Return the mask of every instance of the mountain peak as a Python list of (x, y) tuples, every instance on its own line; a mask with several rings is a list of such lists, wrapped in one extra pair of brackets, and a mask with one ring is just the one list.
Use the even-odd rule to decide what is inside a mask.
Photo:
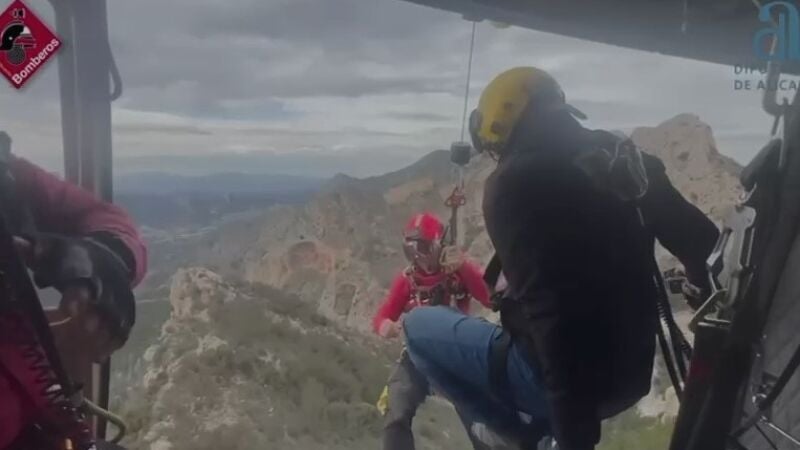
[(691, 113), (681, 113), (659, 124), (659, 127), (666, 126), (696, 126), (707, 127), (710, 129), (709, 125), (702, 121), (698, 115)]
[(731, 159), (721, 154), (718, 150), (711, 127), (694, 114), (683, 113), (665, 121), (654, 127), (641, 127), (634, 129), (631, 136), (636, 143), (665, 160), (675, 159), (677, 163), (686, 162), (689, 158), (696, 160), (701, 159), (736, 176), (741, 170), (741, 166)]
[(684, 113), (665, 121), (654, 127), (637, 127), (630, 136), (636, 144), (645, 151), (659, 157), (665, 164), (669, 178), (682, 194), (690, 201), (717, 220), (721, 219), (729, 205), (734, 204), (739, 194), (738, 176), (741, 170), (741, 166), (718, 151), (711, 127), (694, 114)]

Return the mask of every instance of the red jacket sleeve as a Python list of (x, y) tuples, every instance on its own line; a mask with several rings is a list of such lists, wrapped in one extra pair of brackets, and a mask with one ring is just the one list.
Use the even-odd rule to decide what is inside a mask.
[(470, 295), (487, 308), (491, 308), (490, 297), (489, 291), (482, 277), (482, 273), (478, 266), (467, 260), (461, 266), (458, 270), (458, 273), (461, 279)]
[(372, 326), (374, 332), (378, 333), (381, 325), (385, 320), (389, 320), (395, 322), (400, 318), (409, 300), (410, 294), (410, 287), (407, 278), (401, 273), (396, 276), (385, 299), (373, 319)]
[(125, 211), (117, 206), (97, 199), (93, 194), (59, 178), (22, 158), (13, 157), (11, 169), (19, 189), (25, 195), (40, 231), (72, 235), (83, 235), (99, 232), (107, 232), (120, 240), (129, 251), (132, 264), (132, 285), (136, 285), (143, 279), (147, 269), (147, 249), (133, 221)]

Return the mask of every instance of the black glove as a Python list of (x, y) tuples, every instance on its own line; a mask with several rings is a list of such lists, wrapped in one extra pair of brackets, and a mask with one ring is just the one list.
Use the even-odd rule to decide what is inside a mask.
[(34, 256), (31, 266), (36, 284), (41, 288), (53, 287), (59, 291), (73, 284), (86, 284), (92, 293), (93, 305), (107, 321), (114, 339), (126, 342), (135, 320), (135, 303), (130, 280), (130, 272), (123, 258), (112, 250), (99, 239), (91, 237), (73, 237), (44, 233), (24, 237), (33, 244)]
[(499, 312), (501, 308), (505, 292), (504, 290), (500, 290), (502, 291), (493, 292), (490, 297), (490, 302), (491, 308), (493, 312)]
[(694, 310), (699, 309), (708, 298), (710, 294), (707, 293), (687, 280), (685, 280), (681, 287), (681, 292), (689, 305)]
[(697, 310), (708, 298), (710, 295), (709, 289), (700, 287), (690, 282), (687, 276), (683, 270), (676, 268), (664, 271), (663, 276), (667, 287), (672, 294), (682, 294), (688, 304), (693, 310)]

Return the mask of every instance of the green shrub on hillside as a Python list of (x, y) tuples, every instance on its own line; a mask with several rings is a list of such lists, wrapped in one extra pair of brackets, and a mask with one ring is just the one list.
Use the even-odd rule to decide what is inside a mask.
[[(379, 447), (383, 420), (374, 405), (400, 351), (398, 347), (342, 329), (322, 319), (312, 305), (264, 286), (238, 286), (247, 294), (213, 312), (210, 323), (182, 321), (180, 334), (170, 335), (169, 348), (181, 351), (156, 352), (155, 364), (171, 364), (177, 356), (181, 361), (171, 370), (169, 379), (173, 384), (166, 395), (134, 388), (118, 401), (130, 425), (131, 437), (127, 442), (134, 448), (140, 448), (148, 431), (163, 426), (171, 427), (159, 435), (167, 436), (173, 450), (220, 449), (257, 450), (262, 448), (316, 450), (373, 449)], [(418, 434), (417, 447), (421, 449), (465, 448), (470, 445), (452, 409), (440, 402), (427, 402), (415, 422)], [(223, 344), (197, 353), (198, 344), (209, 335)], [(235, 420), (230, 423), (224, 418), (232, 414)], [(206, 430), (208, 421), (215, 425)]]
[[(374, 405), (400, 350), (397, 344), (388, 344), (341, 329), (318, 314), (314, 305), (264, 285), (242, 284), (236, 287), (248, 297), (226, 304), (212, 315), (211, 323), (184, 324), (187, 328), (169, 339), (172, 355), (181, 355), (196, 349), (200, 338), (210, 333), (225, 342), (224, 346), (183, 359), (171, 379), (178, 384), (166, 398), (156, 398), (152, 392), (125, 388), (141, 377), (141, 356), (147, 346), (157, 342), (162, 325), (169, 314), (169, 302), (142, 304), (137, 326), (127, 347), (115, 357), (115, 387), (114, 410), (122, 409), (130, 427), (132, 448), (147, 448), (135, 445), (153, 428), (170, 422), (175, 428), (168, 433), (175, 450), (216, 450), (222, 448), (234, 450), (281, 449), (324, 450), (363, 450), (379, 448), (383, 420)], [(672, 424), (639, 417), (632, 411), (604, 423), (603, 440), (597, 450), (662, 450), (668, 447)], [(431, 399), (421, 408), (414, 423), (417, 448), (426, 450), (471, 448), (460, 422), (449, 404)], [(202, 418), (215, 417), (225, 396), (235, 397), (236, 422), (205, 429)], [(166, 348), (156, 352), (155, 360), (160, 361)]]
[(660, 419), (639, 417), (635, 411), (631, 410), (603, 424), (603, 438), (596, 450), (666, 450), (669, 446), (670, 438), (674, 424), (672, 420), (662, 421)]

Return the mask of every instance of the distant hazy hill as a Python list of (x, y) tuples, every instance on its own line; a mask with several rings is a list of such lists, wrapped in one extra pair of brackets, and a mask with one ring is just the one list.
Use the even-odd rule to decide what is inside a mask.
[(201, 176), (185, 176), (162, 172), (142, 172), (120, 175), (116, 179), (116, 201), (130, 212), (139, 224), (153, 228), (166, 229), (186, 227), (193, 228), (204, 227), (228, 215), (248, 211), (264, 209), (276, 204), (293, 204), (305, 202), (319, 187), (324, 182), (318, 179), (285, 175), (266, 174), (218, 173)]
[(188, 176), (162, 172), (139, 172), (119, 175), (115, 180), (116, 189), (121, 193), (148, 193), (155, 194), (178, 193), (211, 193), (220, 194), (243, 193), (279, 193), (313, 190), (319, 187), (323, 181), (315, 178), (276, 174), (249, 174), (229, 172), (221, 173), (215, 173), (199, 176)]

